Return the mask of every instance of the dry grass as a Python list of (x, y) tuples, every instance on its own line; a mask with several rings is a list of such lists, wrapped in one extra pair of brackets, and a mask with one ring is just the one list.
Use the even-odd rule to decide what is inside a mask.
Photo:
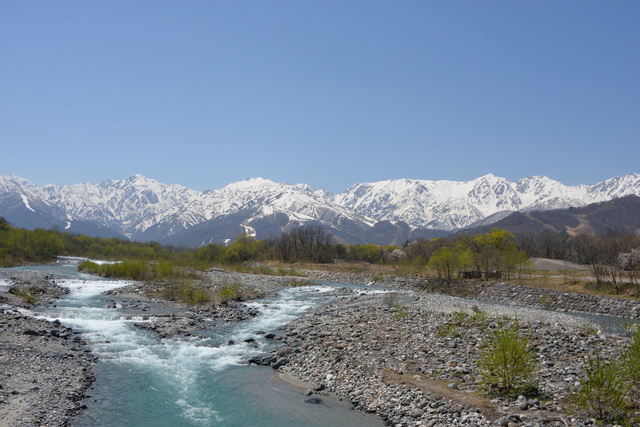
[[(301, 270), (313, 270), (334, 272), (357, 273), (375, 275), (380, 274), (397, 275), (401, 272), (405, 271), (408, 267), (400, 266), (386, 265), (357, 262), (346, 262), (325, 264), (315, 263), (306, 263), (302, 262), (291, 264), (282, 263), (277, 261), (269, 261), (264, 263), (272, 267), (279, 267), (293, 268)], [(421, 273), (426, 276), (424, 269), (423, 271), (416, 271), (416, 273)]]
[[(504, 279), (501, 281), (529, 286), (567, 292), (580, 293), (629, 299), (640, 299), (634, 286), (629, 283), (622, 286), (623, 291), (617, 294), (613, 287), (608, 283), (596, 284), (589, 270), (572, 270), (568, 269), (558, 270), (531, 270), (520, 277), (515, 277), (508, 280)], [(266, 263), (273, 267), (294, 268), (300, 270), (311, 270), (378, 275), (408, 276), (428, 278), (437, 278), (437, 272), (424, 269), (420, 270), (404, 265), (383, 265), (363, 263), (353, 263), (349, 262), (325, 264), (305, 263), (285, 264), (274, 261)], [(621, 281), (629, 281), (627, 277)]]
[[(546, 271), (535, 271), (523, 278), (510, 281), (512, 282), (528, 286), (567, 292), (580, 293), (629, 299), (638, 299), (635, 287), (630, 283), (626, 283), (621, 286), (622, 292), (616, 293), (612, 285), (608, 283), (596, 283), (588, 271), (569, 272), (565, 271)], [(629, 278), (625, 278), (621, 281), (628, 282)]]

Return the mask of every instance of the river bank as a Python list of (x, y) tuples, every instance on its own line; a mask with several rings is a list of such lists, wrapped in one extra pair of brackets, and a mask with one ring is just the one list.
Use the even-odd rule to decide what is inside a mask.
[(541, 308), (546, 310), (564, 312), (576, 312), (590, 314), (620, 317), (630, 319), (640, 319), (640, 301), (627, 299), (534, 287), (510, 283), (496, 282), (487, 282), (476, 280), (451, 280), (435, 278), (426, 278), (410, 276), (382, 276), (368, 274), (307, 270), (306, 278), (313, 280), (343, 283), (366, 284), (425, 292), (432, 292), (476, 299), (481, 301), (520, 306)]
[[(358, 296), (307, 313), (287, 327), (285, 343), (291, 360), (281, 369), (293, 376), (317, 385), (317, 389), (338, 394), (349, 400), (357, 409), (375, 413), (391, 425), (414, 426), (489, 425), (495, 421), (498, 425), (525, 426), (550, 425), (594, 425), (593, 420), (572, 413), (568, 398), (570, 388), (576, 388), (584, 377), (585, 357), (599, 353), (604, 359), (615, 360), (627, 337), (595, 331), (590, 323), (561, 313), (547, 313), (542, 323), (539, 310), (498, 306), (436, 294), (408, 294), (401, 299), (402, 315), (398, 316), (398, 308), (390, 307), (380, 295)], [(538, 361), (539, 396), (512, 400), (483, 397), (477, 363), (485, 332), (469, 320), (479, 311), (487, 314), (486, 325), (493, 328), (502, 316), (516, 317), (528, 335)], [(468, 313), (467, 324), (463, 320), (458, 328), (451, 328), (460, 318), (459, 312)]]
[[(61, 314), (61, 318), (76, 319), (73, 308), (69, 311), (69, 300), (73, 306), (84, 298), (77, 293), (88, 295), (104, 281), (81, 277), (60, 287), (52, 276), (13, 269), (0, 272), (8, 275), (0, 284), (0, 297), (4, 301), (0, 320), (3, 366), (0, 390), (4, 392), (0, 406), (0, 425), (92, 425), (96, 420), (115, 426), (111, 417), (99, 415), (92, 409), (104, 402), (114, 401), (104, 389), (90, 387), (96, 373), (111, 375), (108, 371), (113, 365), (103, 363), (105, 359), (119, 358), (118, 353), (109, 353), (108, 348), (124, 349), (123, 358), (136, 359), (135, 352), (128, 353), (124, 347), (134, 343), (130, 340), (136, 333), (119, 340), (113, 333), (113, 327), (126, 324), (154, 334), (143, 334), (151, 348), (135, 347), (145, 354), (145, 363), (167, 367), (178, 366), (179, 360), (164, 359), (169, 353), (199, 353), (206, 357), (219, 353), (223, 354), (221, 364), (226, 364), (224, 357), (245, 354), (234, 363), (247, 364), (251, 355), (261, 351), (257, 341), (269, 340), (275, 344), (278, 340), (267, 338), (260, 328), (235, 328), (245, 320), (252, 320), (268, 305), (265, 299), (193, 305), (162, 299), (162, 283), (133, 283), (106, 291), (89, 310), (100, 317), (95, 327), (82, 327), (93, 350), (100, 358), (99, 362), (69, 328), (63, 328), (59, 321), (49, 322), (31, 316), (49, 312), (49, 317)], [(278, 405), (289, 407), (289, 403), (280, 396), (291, 396), (292, 404), (304, 406), (297, 411), (301, 414), (309, 413), (310, 420), (327, 411), (325, 418), (348, 417), (350, 426), (383, 425), (374, 417), (350, 411), (347, 404), (326, 395), (321, 405), (303, 403), (307, 399), (302, 391), (278, 382), (266, 389), (278, 392)], [(235, 274), (220, 276), (223, 280), (210, 283), (212, 293), (217, 285), (240, 284), (245, 295), (275, 298), (276, 292), (291, 285), (291, 278)], [(202, 335), (217, 329), (229, 330), (241, 330), (234, 342), (218, 341)], [(191, 376), (200, 366), (207, 370), (207, 362), (199, 365), (197, 358), (172, 372)], [(213, 418), (193, 421), (207, 425), (220, 422), (212, 405), (203, 402), (203, 414), (210, 410)], [(254, 380), (261, 381), (268, 377), (276, 379), (276, 372), (253, 367), (247, 371), (261, 370)], [(174, 402), (180, 405), (198, 405), (197, 397), (191, 401), (192, 392), (186, 392), (185, 397)], [(288, 302), (273, 315), (279, 317), (289, 312), (301, 312)], [(63, 351), (54, 338), (69, 340), (77, 345)], [(36, 294), (35, 288), (45, 288), (49, 291), (38, 291), (38, 306), (24, 296)], [(299, 290), (313, 298), (314, 289), (305, 287)], [(313, 425), (329, 425), (323, 420), (315, 419)], [(298, 304), (303, 311), (308, 306), (308, 302)], [(287, 414), (287, 425), (296, 425)], [(73, 288), (70, 301), (65, 295)], [(72, 320), (73, 324), (80, 324), (85, 320)], [(232, 419), (230, 425), (237, 425), (238, 419)], [(82, 351), (82, 357), (71, 352)], [(67, 272), (59, 279), (67, 280)], [(38, 363), (39, 358), (45, 359), (45, 363)], [(313, 406), (324, 408), (314, 411)], [(168, 396), (170, 403), (176, 398)], [(80, 411), (82, 416), (74, 418)], [(266, 323), (259, 320), (255, 324)]]
[(30, 309), (35, 305), (25, 299), (26, 294), (37, 297), (40, 304), (50, 304), (69, 291), (58, 285), (52, 277), (33, 273), (13, 271), (10, 277), (0, 277), (5, 285), (0, 291), (0, 354), (0, 426), (68, 426), (73, 418), (85, 408), (82, 402), (86, 395), (86, 391), (95, 378), (92, 369), (95, 358), (77, 334), (57, 321), (51, 322), (31, 317), (21, 312), (19, 308)]

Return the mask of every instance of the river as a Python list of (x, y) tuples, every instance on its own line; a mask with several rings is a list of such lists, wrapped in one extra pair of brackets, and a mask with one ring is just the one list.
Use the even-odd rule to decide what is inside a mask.
[[(86, 400), (87, 409), (75, 421), (76, 426), (260, 426), (359, 427), (384, 425), (378, 418), (351, 409), (349, 404), (328, 396), (320, 396), (322, 404), (305, 403), (304, 389), (280, 380), (271, 368), (247, 365), (246, 360), (252, 355), (269, 351), (277, 345), (272, 341), (251, 333), (258, 330), (278, 334), (284, 326), (309, 309), (327, 302), (329, 297), (323, 295), (331, 286), (319, 286), (283, 289), (278, 296), (251, 303), (261, 311), (259, 316), (230, 326), (213, 328), (188, 339), (162, 339), (133, 325), (144, 320), (132, 318), (120, 308), (107, 308), (108, 302), (102, 292), (132, 283), (120, 280), (108, 280), (78, 273), (72, 266), (27, 267), (54, 275), (60, 285), (68, 287), (72, 291), (52, 307), (41, 308), (37, 314), (50, 320), (58, 319), (65, 325), (79, 331), (99, 360), (95, 367), (97, 378)], [(244, 339), (250, 336), (256, 338), (256, 343), (245, 343)], [(228, 346), (230, 339), (238, 344)]]

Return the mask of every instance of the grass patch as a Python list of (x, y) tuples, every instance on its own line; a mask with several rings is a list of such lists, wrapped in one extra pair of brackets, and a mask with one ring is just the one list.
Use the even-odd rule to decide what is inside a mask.
[(241, 287), (237, 284), (233, 285), (226, 285), (219, 289), (216, 294), (216, 298), (218, 302), (222, 304), (226, 304), (230, 301), (240, 301), (244, 298), (244, 294), (240, 288)]
[(488, 317), (485, 311), (476, 308), (475, 306), (472, 316), (462, 311), (458, 311), (451, 313), (451, 321), (439, 327), (436, 334), (441, 337), (454, 337), (463, 338), (464, 336), (462, 329), (466, 329), (475, 328), (481, 330), (485, 330), (488, 326)]
[(28, 290), (23, 288), (11, 287), (8, 292), (19, 297), (25, 302), (33, 305), (37, 303), (38, 301), (38, 297)]
[(160, 297), (167, 300), (183, 302), (192, 305), (198, 305), (212, 302), (212, 297), (210, 291), (205, 288), (198, 286), (188, 283), (190, 284), (166, 284)]
[(406, 318), (408, 315), (408, 313), (404, 307), (400, 306), (399, 306), (395, 308), (394, 313), (394, 317), (399, 320), (402, 319)]

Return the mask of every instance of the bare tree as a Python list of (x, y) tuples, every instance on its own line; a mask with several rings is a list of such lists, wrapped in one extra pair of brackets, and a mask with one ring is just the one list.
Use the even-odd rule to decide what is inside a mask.
[(333, 250), (333, 236), (322, 227), (317, 225), (309, 225), (297, 228), (287, 233), (283, 233), (276, 241), (274, 245), (277, 256), (281, 259), (288, 262), (301, 260), (324, 263), (331, 261)]
[(632, 249), (629, 253), (622, 253), (618, 255), (618, 263), (621, 269), (627, 272), (631, 281), (634, 286), (636, 291), (636, 295), (640, 295), (640, 250), (636, 249)]

